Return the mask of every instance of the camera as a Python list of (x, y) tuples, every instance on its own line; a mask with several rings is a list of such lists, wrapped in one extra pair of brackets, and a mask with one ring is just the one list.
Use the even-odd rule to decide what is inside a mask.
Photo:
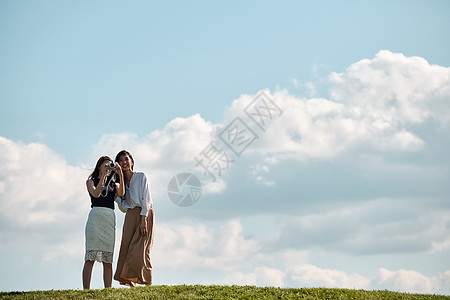
[(115, 162), (111, 162), (107, 164), (108, 167), (112, 169), (116, 167), (116, 163)]

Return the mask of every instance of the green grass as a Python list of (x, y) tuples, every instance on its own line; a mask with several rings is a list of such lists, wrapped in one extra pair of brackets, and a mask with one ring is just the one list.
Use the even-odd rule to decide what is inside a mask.
[(21, 292), (0, 292), (0, 299), (362, 299), (366, 300), (377, 299), (409, 299), (413, 300), (432, 299), (450, 299), (450, 296), (419, 294), (400, 293), (388, 291), (374, 291), (343, 289), (321, 288), (304, 288), (300, 289), (246, 286), (207, 286), (197, 285), (193, 286), (181, 285), (175, 286), (158, 286), (127, 288), (112, 288), (97, 290), (61, 290)]

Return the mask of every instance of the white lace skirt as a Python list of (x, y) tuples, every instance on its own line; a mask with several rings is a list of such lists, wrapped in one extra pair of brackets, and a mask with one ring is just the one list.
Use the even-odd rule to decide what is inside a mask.
[(86, 251), (85, 256), (85, 260), (96, 261), (108, 263), (113, 263), (113, 256), (115, 241), (115, 227), (116, 219), (114, 211), (113, 209), (102, 207), (93, 207), (90, 212), (88, 218), (85, 229), (85, 238), (86, 236), (85, 247)]

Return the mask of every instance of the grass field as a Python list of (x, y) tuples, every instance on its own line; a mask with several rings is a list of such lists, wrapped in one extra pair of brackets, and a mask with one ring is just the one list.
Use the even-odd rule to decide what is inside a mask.
[(97, 290), (61, 290), (21, 292), (0, 292), (0, 299), (369, 299), (409, 299), (413, 300), (432, 299), (450, 299), (450, 296), (436, 295), (399, 293), (388, 291), (372, 291), (345, 289), (319, 288), (304, 288), (300, 289), (245, 286), (207, 286), (197, 285), (193, 286), (181, 285), (175, 286), (159, 286), (128, 288), (113, 288)]

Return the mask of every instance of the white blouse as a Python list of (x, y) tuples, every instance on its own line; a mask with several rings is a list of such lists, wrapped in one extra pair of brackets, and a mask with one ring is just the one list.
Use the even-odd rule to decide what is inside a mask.
[(116, 197), (115, 201), (117, 202), (118, 206), (121, 211), (126, 212), (127, 209), (131, 209), (137, 207), (141, 207), (142, 209), (140, 215), (148, 216), (148, 211), (152, 208), (153, 202), (151, 196), (150, 188), (150, 184), (146, 174), (142, 172), (135, 172), (132, 176), (129, 188), (127, 185), (126, 188), (125, 195), (122, 197)]

